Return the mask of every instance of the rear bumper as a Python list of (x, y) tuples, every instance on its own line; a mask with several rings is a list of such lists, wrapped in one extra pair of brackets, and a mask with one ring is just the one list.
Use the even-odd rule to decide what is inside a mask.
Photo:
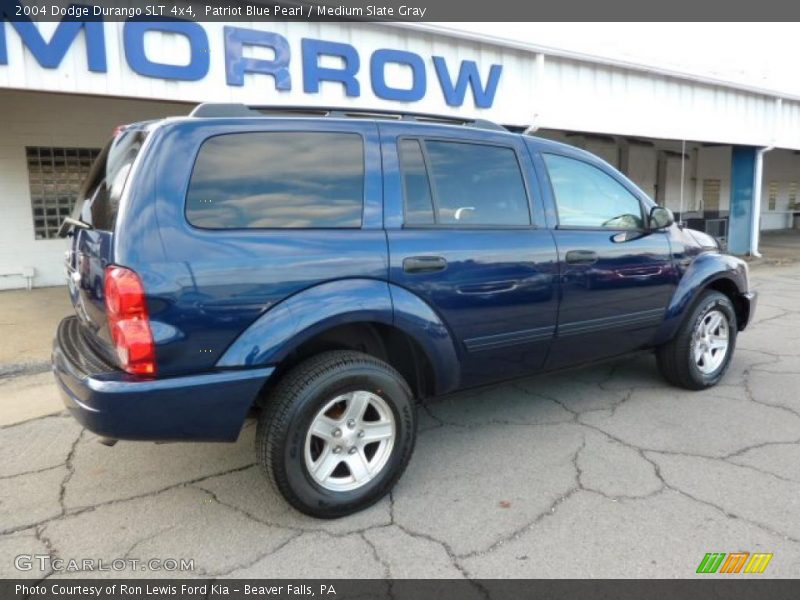
[(236, 441), (247, 413), (261, 389), (275, 368), (219, 371), (190, 376), (148, 380), (138, 379), (119, 370), (102, 367), (102, 359), (96, 356), (87, 357), (85, 348), (79, 353), (73, 339), (77, 322), (70, 322), (76, 317), (70, 317), (61, 322), (53, 347), (52, 362), (55, 378), (64, 403), (76, 419), (88, 429), (102, 436), (118, 439), (164, 441)]
[(745, 329), (752, 320), (755, 312), (758, 296), (756, 291), (750, 291), (739, 295), (740, 307), (739, 305), (740, 311), (738, 327), (740, 331)]

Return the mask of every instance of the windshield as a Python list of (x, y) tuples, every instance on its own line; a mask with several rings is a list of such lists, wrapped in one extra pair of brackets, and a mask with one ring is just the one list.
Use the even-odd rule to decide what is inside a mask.
[(82, 188), (74, 209), (72, 217), (101, 230), (113, 231), (121, 197), (131, 168), (147, 136), (147, 132), (140, 129), (123, 130), (108, 142), (94, 163)]

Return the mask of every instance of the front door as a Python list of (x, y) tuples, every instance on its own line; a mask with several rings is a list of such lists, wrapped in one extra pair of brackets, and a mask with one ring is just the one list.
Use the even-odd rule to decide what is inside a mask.
[(555, 329), (557, 308), (556, 280), (557, 256), (550, 230), (535, 228), (531, 202), (536, 183), (531, 174), (530, 158), (526, 148), (506, 135), (482, 134), (480, 143), (467, 133), (454, 132), (442, 138), (441, 128), (419, 128), (419, 133), (408, 137), (408, 129), (380, 124), (384, 155), (386, 220), (390, 260), (390, 281), (424, 299), (441, 317), (458, 345), (462, 366), (462, 385), (468, 386), (511, 377), (542, 368)]
[(634, 188), (604, 165), (587, 162), (578, 157), (546, 153), (541, 155), (547, 171), (558, 220), (554, 234), (559, 256), (561, 295), (556, 339), (547, 367), (556, 368), (629, 352), (651, 343), (677, 283), (667, 231), (647, 231), (645, 207)]

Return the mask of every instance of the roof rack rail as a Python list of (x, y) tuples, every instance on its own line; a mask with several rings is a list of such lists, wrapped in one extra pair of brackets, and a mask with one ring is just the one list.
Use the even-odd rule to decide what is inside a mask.
[(508, 131), (505, 127), (484, 119), (469, 119), (435, 114), (374, 109), (336, 107), (272, 106), (250, 106), (239, 103), (201, 103), (191, 111), (190, 116), (200, 118), (253, 117), (276, 115), (305, 116), (311, 117), (316, 116), (339, 118), (381, 118), (445, 124), (458, 124), (483, 129), (499, 131)]

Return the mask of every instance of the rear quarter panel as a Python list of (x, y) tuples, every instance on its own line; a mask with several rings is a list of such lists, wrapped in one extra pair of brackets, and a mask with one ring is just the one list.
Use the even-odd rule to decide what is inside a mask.
[[(166, 376), (211, 370), (231, 343), (261, 315), (287, 297), (327, 281), (347, 278), (386, 279), (388, 270), (386, 241), (382, 226), (381, 168), (376, 125), (363, 122), (353, 124), (334, 121), (247, 119), (215, 120), (192, 119), (168, 122), (156, 131), (138, 170), (136, 184), (117, 226), (115, 262), (133, 268), (142, 278), (147, 294), (160, 376)], [(215, 135), (246, 132), (295, 130), (357, 132), (364, 138), (365, 167), (363, 229), (246, 229), (212, 230), (194, 228), (185, 219), (185, 198), (196, 154), (203, 141)]]

